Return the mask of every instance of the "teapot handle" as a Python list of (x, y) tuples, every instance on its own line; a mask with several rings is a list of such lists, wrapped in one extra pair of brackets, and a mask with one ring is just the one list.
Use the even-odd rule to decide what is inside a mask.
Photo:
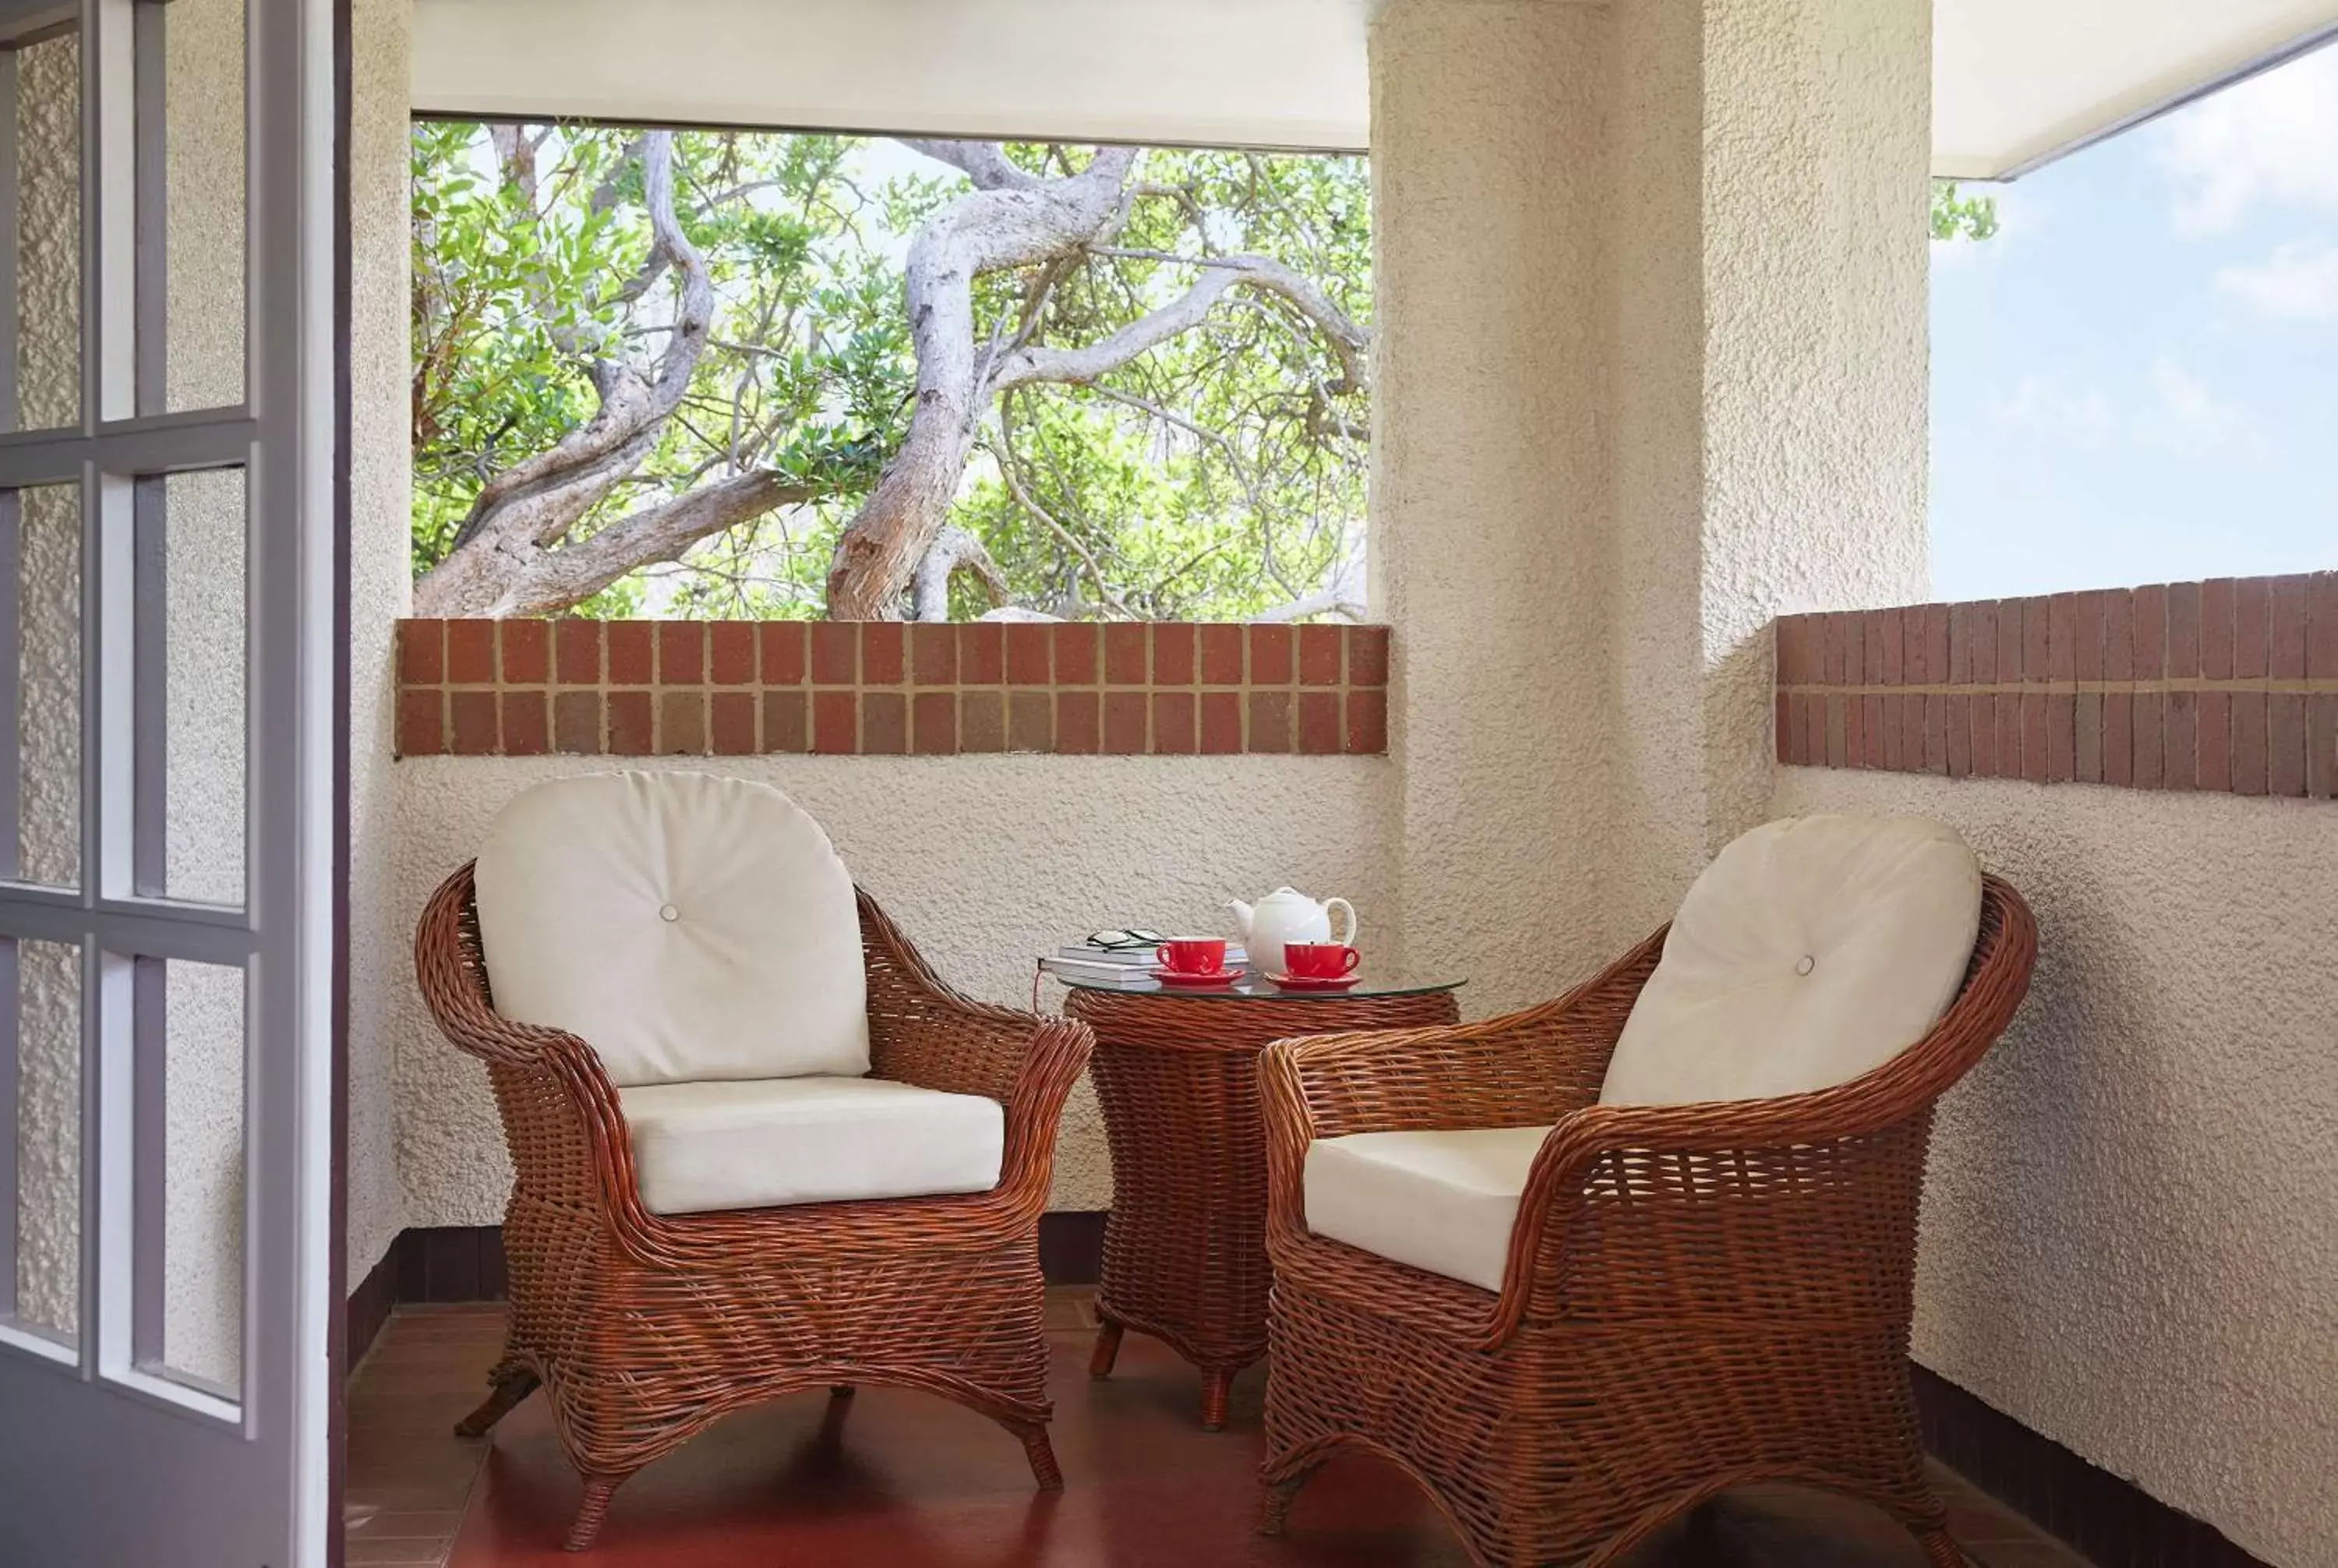
[(1325, 900), (1323, 905), (1327, 916), (1333, 908), (1346, 912), (1346, 935), (1340, 939), (1344, 946), (1355, 946), (1360, 928), (1353, 906), (1343, 898), (1335, 897)]

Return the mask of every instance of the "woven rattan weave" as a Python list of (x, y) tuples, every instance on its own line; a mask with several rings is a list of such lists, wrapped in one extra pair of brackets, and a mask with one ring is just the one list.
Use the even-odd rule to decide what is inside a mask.
[(887, 1383), (938, 1393), (992, 1417), (1021, 1438), (1040, 1486), (1061, 1485), (1049, 1442), (1036, 1223), (1048, 1190), (1060, 1108), (1090, 1053), (1086, 1026), (972, 1003), (944, 985), (871, 899), (859, 897), (875, 1076), (1001, 1101), (1007, 1112), (1000, 1184), (978, 1194), (656, 1216), (639, 1201), (625, 1120), (597, 1055), (575, 1035), (513, 1023), (494, 1012), (467, 865), (444, 882), (425, 910), (417, 935), (418, 974), (424, 996), (450, 1042), (486, 1063), (516, 1175), (504, 1228), (513, 1306), (509, 1342), (487, 1400), (458, 1430), (476, 1436), (541, 1385), (563, 1446), (586, 1483), (567, 1547), (590, 1545), (618, 1484), (731, 1409), (798, 1390)]
[(1203, 1372), (1203, 1425), (1213, 1431), (1223, 1427), (1232, 1378), (1266, 1352), (1270, 1269), (1265, 1245), (1266, 1161), (1258, 1093), (1258, 1059), (1270, 1042), (1296, 1034), (1450, 1024), (1459, 1012), (1450, 990), (1330, 997), (1183, 996), (1164, 993), (1076, 990), (1066, 1010), (1095, 1031), (1093, 1078), (1103, 1111), (1114, 1171), (1114, 1199), (1106, 1227), (1097, 1311), (1103, 1325), (1090, 1369), (1098, 1377), (1110, 1374), (1125, 1328), (1157, 1337)]
[[(1980, 938), (1959, 998), (1925, 1039), (1861, 1079), (1817, 1093), (1754, 1102), (1639, 1107), (1597, 1105), (1607, 1060), (1635, 999), (1661, 954), (1661, 931), (1570, 995), (1536, 1009), (1461, 1028), (1282, 1041), (1268, 1053), (1262, 1073), (1271, 1171), (1269, 1242), (1274, 1271), (1262, 1530), (1274, 1534), (1304, 1478), (1343, 1445), (1380, 1453), (1416, 1477), (1482, 1564), (1610, 1563), (1668, 1519), (1725, 1488), (1762, 1480), (1800, 1481), (1871, 1499), (1906, 1524), (1936, 1566), (1962, 1563), (1924, 1472), (1907, 1365), (1919, 1203), (1934, 1103), (2001, 1034), (2026, 993), (2037, 947), (2034, 920), (2018, 893), (1992, 877), (1985, 886)], [(1547, 1125), (1557, 1124), (1535, 1161), (1512, 1235), (1505, 1286), (1498, 1296), (1310, 1234), (1301, 1181), (1310, 1140), (1369, 1131)]]

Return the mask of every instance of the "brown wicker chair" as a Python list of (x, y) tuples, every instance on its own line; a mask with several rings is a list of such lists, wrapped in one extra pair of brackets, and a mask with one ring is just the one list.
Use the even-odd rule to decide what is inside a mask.
[[(1343, 1444), (1387, 1456), (1423, 1485), (1480, 1563), (1613, 1563), (1662, 1524), (1727, 1488), (1759, 1481), (1799, 1481), (1878, 1503), (1915, 1534), (1932, 1564), (1961, 1563), (1924, 1470), (1907, 1365), (1919, 1201), (1934, 1102), (1997, 1039), (2026, 993), (2036, 951), (2035, 922), (2017, 892), (1993, 877), (1985, 881), (1980, 935), (1958, 1000), (1926, 1038), (1864, 1077), (1820, 1092), (1758, 1101), (1657, 1106), (1597, 1105), (1606, 1063), (1635, 999), (1662, 954), (1662, 930), (1563, 999), (1474, 1026), (1282, 1040), (1270, 1049), (1262, 1070), (1270, 1167), (1269, 1249), (1274, 1268), (1262, 1531), (1275, 1534), (1303, 1480)], [(1498, 1295), (1310, 1233), (1303, 1208), (1302, 1166), (1311, 1139), (1373, 1131), (1549, 1125), (1523, 1196)]]
[(803, 1388), (829, 1388), (840, 1396), (860, 1383), (911, 1387), (956, 1400), (996, 1420), (1020, 1437), (1040, 1487), (1062, 1485), (1050, 1446), (1036, 1223), (1048, 1191), (1059, 1112), (1093, 1044), (1086, 1025), (973, 1003), (947, 987), (866, 893), (859, 895), (874, 1076), (1003, 1102), (1006, 1145), (999, 1185), (984, 1193), (658, 1216), (642, 1206), (618, 1098), (594, 1052), (575, 1034), (514, 1023), (494, 1012), (467, 863), (437, 889), (418, 924), (416, 957), (422, 993), (450, 1042), (486, 1063), (516, 1175), (504, 1229), (513, 1304), (508, 1342), (487, 1399), (457, 1430), (479, 1436), (540, 1385), (546, 1390), (558, 1438), (586, 1485), (566, 1547), (582, 1551), (594, 1541), (615, 1486), (729, 1410)]

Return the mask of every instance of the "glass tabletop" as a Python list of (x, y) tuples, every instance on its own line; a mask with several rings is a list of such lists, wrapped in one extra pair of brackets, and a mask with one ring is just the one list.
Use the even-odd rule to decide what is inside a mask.
[(1219, 1001), (1269, 999), (1283, 1001), (1307, 1001), (1400, 996), (1453, 990), (1467, 984), (1464, 978), (1399, 970), (1375, 969), (1368, 965), (1352, 976), (1353, 983), (1339, 988), (1302, 988), (1280, 986), (1263, 974), (1247, 970), (1229, 985), (1200, 985), (1168, 984), (1148, 978), (1125, 982), (1085, 979), (1050, 974), (1069, 989), (1099, 994), (1165, 995)]

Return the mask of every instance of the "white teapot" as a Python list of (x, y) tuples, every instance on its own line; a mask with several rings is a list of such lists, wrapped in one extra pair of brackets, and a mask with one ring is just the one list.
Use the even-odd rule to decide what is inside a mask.
[(1345, 898), (1332, 897), (1320, 902), (1284, 886), (1252, 905), (1237, 899), (1228, 904), (1238, 924), (1252, 970), (1272, 974), (1284, 969), (1283, 946), (1294, 942), (1328, 942), (1333, 940), (1330, 912), (1335, 906), (1345, 914), (1346, 935), (1339, 940), (1351, 946), (1357, 942), (1358, 924), (1354, 908)]

